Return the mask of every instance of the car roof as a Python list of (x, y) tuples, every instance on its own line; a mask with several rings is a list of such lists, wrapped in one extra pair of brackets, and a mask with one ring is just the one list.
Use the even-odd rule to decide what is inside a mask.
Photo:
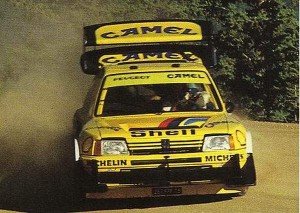
[(177, 71), (193, 71), (197, 70), (202, 71), (209, 73), (203, 64), (195, 63), (166, 63), (162, 62), (164, 63), (134, 63), (132, 64), (114, 65), (104, 67), (105, 69), (105, 74), (103, 75), (120, 74), (130, 73), (149, 72), (157, 72), (164, 71), (168, 72)]

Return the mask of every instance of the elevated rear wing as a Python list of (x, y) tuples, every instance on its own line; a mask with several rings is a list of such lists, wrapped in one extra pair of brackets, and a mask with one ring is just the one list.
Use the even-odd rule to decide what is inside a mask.
[[(93, 75), (103, 73), (103, 67), (107, 66), (132, 63), (132, 64), (157, 62), (161, 63), (166, 62), (185, 62), (202, 63), (209, 68), (216, 64), (215, 50), (211, 42), (212, 35), (213, 35), (211, 23), (206, 21), (176, 20), (164, 20), (162, 21), (146, 21), (124, 22), (101, 24), (93, 25), (84, 27), (84, 42), (83, 46), (84, 52), (81, 57), (81, 66), (84, 73)], [(88, 47), (93, 47), (91, 51), (86, 51)]]
[(215, 57), (211, 57), (214, 53), (214, 49), (207, 45), (205, 46), (192, 45), (174, 44), (163, 44), (159, 45), (150, 45), (128, 46), (117, 47), (97, 50), (89, 51), (84, 53), (81, 57), (81, 66), (84, 73), (93, 75), (101, 73), (103, 67), (107, 66), (125, 64), (135, 64), (147, 62), (148, 63), (158, 63), (171, 62), (176, 63), (180, 62), (193, 63), (199, 63), (203, 64), (208, 67), (216, 63), (215, 61)]
[(84, 27), (84, 46), (94, 46), (124, 44), (166, 43), (175, 42), (182, 42), (199, 41), (208, 40), (212, 34), (212, 27), (210, 22), (204, 21), (178, 20), (165, 20), (161, 21), (148, 21), (126, 22), (99, 24)]

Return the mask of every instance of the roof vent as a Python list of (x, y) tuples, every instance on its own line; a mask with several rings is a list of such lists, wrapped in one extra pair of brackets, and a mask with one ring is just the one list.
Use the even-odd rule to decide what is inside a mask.
[(129, 69), (138, 69), (138, 66), (130, 66)]
[(181, 64), (172, 64), (171, 66), (176, 68), (181, 66), (179, 65)]

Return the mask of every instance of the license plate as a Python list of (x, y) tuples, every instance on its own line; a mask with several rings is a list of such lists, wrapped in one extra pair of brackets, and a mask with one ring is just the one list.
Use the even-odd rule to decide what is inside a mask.
[(173, 195), (182, 194), (182, 187), (160, 187), (156, 188), (152, 188), (152, 195), (156, 196), (163, 195)]

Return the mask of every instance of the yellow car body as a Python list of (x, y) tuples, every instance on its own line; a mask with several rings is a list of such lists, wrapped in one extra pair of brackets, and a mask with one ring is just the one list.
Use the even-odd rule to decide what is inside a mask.
[[(167, 52), (147, 53), (141, 52), (129, 55), (111, 52), (107, 54), (98, 55), (97, 62), (101, 73), (96, 75), (83, 107), (76, 111), (74, 118), (74, 123), (76, 159), (80, 169), (78, 176), (87, 198), (116, 198), (145, 197), (212, 194), (243, 193), (250, 185), (255, 185), (256, 181), (252, 150), (252, 142), (251, 135), (240, 122), (228, 117), (228, 113), (219, 93), (208, 71), (199, 57), (188, 51), (178, 52)], [(146, 28), (151, 36), (155, 30), (161, 33), (158, 41), (154, 38), (156, 42), (180, 41), (197, 39), (201, 40), (203, 36), (201, 27), (193, 22), (167, 21), (169, 22), (145, 22), (118, 24), (93, 27), (94, 32), (92, 40), (98, 44), (133, 43), (136, 38), (141, 44), (144, 38), (142, 34)], [(187, 91), (181, 97), (183, 101), (176, 102), (176, 90), (179, 86), (193, 90), (196, 86), (199, 91), (194, 96)], [(198, 102), (200, 94), (209, 94), (206, 105), (199, 107)], [(164, 98), (174, 99), (165, 105)], [(163, 33), (172, 37), (164, 38), (162, 31), (167, 28)], [(197, 99), (197, 104), (187, 104)], [(165, 85), (170, 85), (167, 93)], [(152, 91), (162, 91), (157, 95)], [(184, 103), (183, 107), (179, 107), (179, 103)], [(132, 95), (140, 92), (139, 96)], [(189, 36), (194, 38), (185, 38)]]

